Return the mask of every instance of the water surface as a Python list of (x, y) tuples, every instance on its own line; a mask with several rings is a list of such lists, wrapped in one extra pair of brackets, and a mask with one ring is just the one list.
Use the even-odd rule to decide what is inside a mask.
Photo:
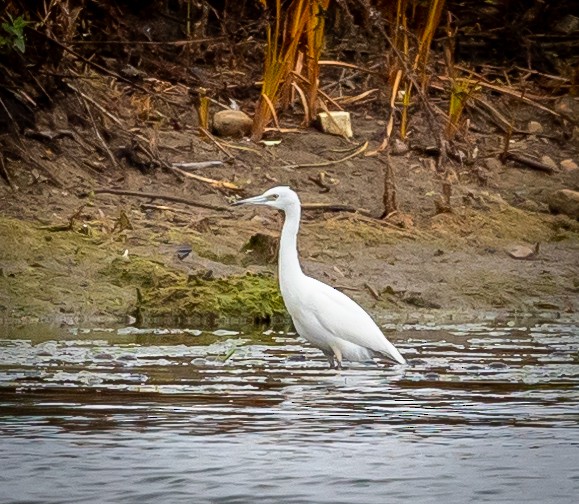
[(388, 335), (410, 362), (405, 366), (391, 366), (384, 362), (356, 364), (340, 372), (329, 370), (322, 354), (289, 332), (257, 329), (204, 331), (180, 329), (5, 327), (0, 338), (0, 501), (4, 503), (253, 503), (368, 503), (405, 502), (420, 503), (511, 502), (572, 503), (579, 494), (579, 329), (575, 323), (536, 322), (523, 324), (402, 325), (386, 327)]

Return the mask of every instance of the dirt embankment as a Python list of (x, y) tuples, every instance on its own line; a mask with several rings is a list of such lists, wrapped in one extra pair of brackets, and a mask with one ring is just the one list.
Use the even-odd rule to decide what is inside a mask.
[[(538, 312), (547, 310), (572, 313), (577, 309), (579, 241), (577, 220), (548, 212), (548, 198), (558, 188), (579, 189), (579, 170), (559, 169), (560, 160), (577, 158), (577, 138), (558, 144), (542, 135), (523, 135), (516, 140), (515, 149), (552, 158), (558, 167), (550, 174), (496, 161), (501, 136), (494, 134), (470, 133), (470, 142), (480, 147), (477, 159), (462, 166), (454, 163), (450, 194), (444, 196), (443, 181), (426, 152), (418, 129), (413, 140), (415, 149), (389, 159), (395, 175), (399, 212), (382, 220), (385, 156), (353, 158), (325, 166), (326, 161), (344, 158), (366, 139), (377, 146), (384, 123), (364, 112), (354, 115), (355, 142), (309, 129), (283, 135), (281, 145), (265, 146), (230, 140), (226, 147), (233, 159), (227, 160), (222, 147), (200, 139), (192, 128), (138, 126), (127, 119), (126, 126), (142, 138), (154, 139), (156, 155), (169, 163), (220, 160), (226, 163), (196, 171), (194, 175), (233, 183), (242, 190), (234, 190), (158, 167), (137, 169), (134, 163), (119, 158), (112, 167), (101, 149), (89, 149), (99, 142), (89, 127), (55, 139), (26, 138), (33, 167), (16, 160), (10, 167), (12, 187), (1, 185), (0, 252), (0, 316), (10, 320), (49, 319), (89, 320), (168, 317), (172, 320), (231, 318), (263, 320), (285, 314), (275, 278), (275, 241), (282, 219), (266, 210), (229, 208), (228, 204), (239, 195), (253, 195), (275, 185), (289, 185), (298, 191), (304, 203), (339, 203), (362, 209), (362, 213), (305, 211), (300, 238), (300, 251), (306, 272), (347, 292), (370, 310), (384, 313), (502, 311)], [(185, 198), (211, 208), (202, 208), (165, 200), (92, 192), (112, 188)], [(71, 111), (63, 101), (43, 120), (71, 129)], [(516, 246), (530, 246), (527, 259), (512, 258), (507, 251)], [(112, 97), (130, 109), (130, 100), (120, 95)], [(529, 110), (522, 108), (521, 125), (526, 123)], [(124, 146), (113, 144), (116, 154)], [(538, 254), (531, 248), (540, 242)]]

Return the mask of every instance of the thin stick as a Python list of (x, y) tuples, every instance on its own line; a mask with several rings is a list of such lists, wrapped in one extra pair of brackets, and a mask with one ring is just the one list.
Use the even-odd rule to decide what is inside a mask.
[(359, 213), (368, 217), (372, 217), (369, 211), (365, 209), (353, 207), (348, 205), (333, 204), (319, 203), (307, 203), (302, 205), (302, 210), (318, 210), (332, 212), (336, 212)]
[[(559, 113), (534, 101), (535, 100), (530, 99), (520, 92), (514, 91), (506, 87), (495, 85), (484, 81), (465, 78), (457, 78), (456, 81), (461, 81), (474, 84), (511, 96), (542, 110), (558, 117), (560, 117)], [(445, 81), (451, 80), (445, 76), (438, 76), (438, 79)]]
[(178, 173), (186, 177), (205, 183), (209, 184), (214, 187), (218, 189), (226, 189), (234, 191), (240, 191), (243, 189), (238, 186), (230, 182), (226, 181), (221, 181), (201, 176), (194, 174), (173, 166), (172, 169)]
[(380, 300), (380, 295), (375, 288), (373, 288), (367, 281), (366, 283), (365, 281), (364, 286), (369, 292), (376, 300)]
[(70, 45), (155, 45), (178, 46), (184, 46), (190, 44), (212, 42), (225, 38), (223, 37), (217, 37), (215, 38), (209, 38), (185, 40), (169, 41), (98, 41), (92, 41), (88, 40), (76, 41), (71, 41)]
[(68, 87), (80, 95), (85, 100), (91, 103), (103, 113), (106, 115), (118, 125), (124, 128), (125, 126), (120, 119), (119, 119), (107, 110), (95, 100), (78, 89), (69, 83), (65, 83)]
[(118, 169), (120, 168), (118, 163), (115, 157), (109, 148), (106, 142), (100, 132), (92, 113), (88, 104), (84, 97), (79, 96), (79, 101), (84, 104), (84, 106), (90, 118), (96, 135), (98, 139), (99, 139), (114, 167)]
[(218, 166), (222, 166), (225, 162), (218, 160), (213, 161), (191, 162), (179, 162), (171, 164), (172, 168), (179, 168), (185, 170), (195, 170), (205, 168), (209, 168)]
[(376, 71), (349, 63), (333, 60), (321, 60), (317, 63), (321, 66), (335, 66), (352, 69), (353, 70), (357, 70), (366, 73), (377, 75), (381, 75), (380, 71)]
[(39, 170), (43, 172), (52, 183), (56, 186), (60, 188), (64, 188), (65, 186), (50, 169), (47, 168), (44, 163), (40, 163), (34, 156), (30, 155), (28, 150), (19, 145), (15, 143), (10, 144), (18, 150), (19, 154), (24, 161), (29, 164), (34, 164)]
[(490, 113), (492, 118), (495, 119), (495, 124), (497, 124), (505, 133), (510, 131), (512, 135), (512, 133), (528, 133), (525, 131), (514, 128), (510, 122), (494, 107), (485, 100), (479, 97), (474, 97), (474, 99), (477, 103), (481, 105)]
[(351, 154), (337, 160), (330, 160), (318, 163), (314, 163), (294, 165), (287, 165), (283, 167), (285, 168), (297, 169), (304, 168), (315, 168), (329, 166), (344, 162), (360, 154), (366, 150), (368, 146), (368, 141), (363, 144)]
[(15, 133), (19, 131), (19, 128), (17, 123), (11, 114), (9, 110), (2, 99), (0, 97), (0, 104), (2, 107), (8, 118), (9, 118), (13, 125)]
[(549, 174), (553, 174), (555, 170), (551, 167), (539, 161), (521, 154), (510, 152), (506, 152), (503, 157), (505, 160), (510, 159), (514, 161), (524, 165), (532, 169), (545, 172)]
[(176, 196), (134, 191), (123, 190), (111, 188), (98, 188), (88, 192), (79, 194), (79, 197), (87, 197), (91, 194), (105, 194), (122, 195), (154, 199), (160, 199), (185, 204), (191, 206), (208, 209), (219, 211), (231, 211), (230, 208), (211, 205), (194, 201)]
[(191, 211), (178, 208), (166, 206), (167, 205), (158, 205), (144, 203), (140, 205), (142, 209), (147, 209), (163, 211), (170, 211), (176, 213), (180, 213), (189, 214), (190, 216), (190, 212)]
[(17, 190), (16, 189), (12, 181), (9, 173), (7, 169), (6, 168), (4, 160), (4, 155), (1, 151), (0, 154), (0, 174), (2, 177), (13, 191)]
[(229, 158), (233, 158), (234, 156), (222, 146), (220, 142), (206, 129), (199, 126), (199, 130), (222, 152)]

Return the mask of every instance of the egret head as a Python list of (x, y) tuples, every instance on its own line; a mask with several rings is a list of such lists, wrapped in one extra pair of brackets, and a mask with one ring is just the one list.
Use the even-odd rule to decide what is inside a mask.
[(297, 194), (293, 190), (286, 186), (277, 186), (266, 191), (261, 195), (237, 201), (232, 205), (263, 205), (273, 207), (284, 211), (293, 206), (299, 206), (300, 202)]

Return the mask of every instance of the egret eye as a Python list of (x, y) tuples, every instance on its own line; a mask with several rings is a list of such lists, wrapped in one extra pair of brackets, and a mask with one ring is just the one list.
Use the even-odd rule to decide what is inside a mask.
[(269, 200), (274, 201), (278, 199), (279, 197), (279, 195), (277, 194), (273, 194), (268, 197)]

